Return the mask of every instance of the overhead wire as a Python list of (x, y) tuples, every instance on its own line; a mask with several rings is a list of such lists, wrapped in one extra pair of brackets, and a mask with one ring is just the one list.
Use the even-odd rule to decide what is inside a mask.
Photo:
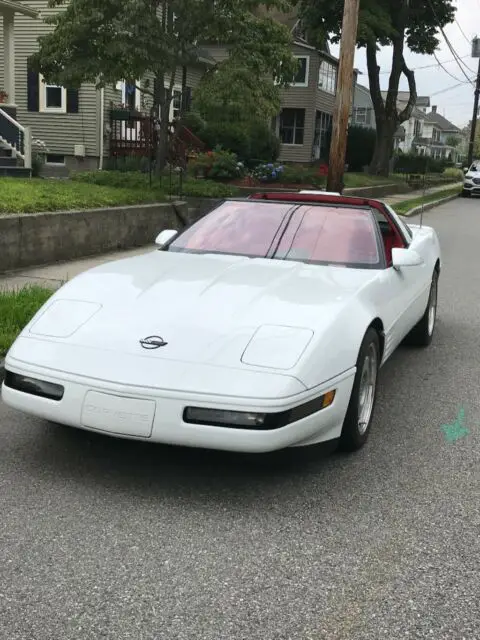
[(433, 54), (437, 62), (439, 67), (452, 78), (458, 82), (464, 82), (458, 78), (448, 71), (438, 59), (438, 58), (435, 52)]
[(472, 85), (473, 83), (467, 75), (463, 67), (458, 55), (447, 36), (439, 20), (436, 12), (431, 0), (427, 0), (437, 24), (438, 27), (447, 45), (455, 59), (456, 62), (463, 74)]

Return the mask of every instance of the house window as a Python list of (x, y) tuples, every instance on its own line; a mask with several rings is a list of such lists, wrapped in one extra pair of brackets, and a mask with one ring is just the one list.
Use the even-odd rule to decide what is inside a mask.
[(332, 115), (317, 110), (316, 112), (313, 147), (313, 160), (327, 160), (329, 155), (329, 151), (327, 143), (328, 141), (328, 132), (332, 125)]
[(65, 164), (65, 157), (64, 155), (54, 154), (46, 154), (45, 158), (45, 162), (48, 164), (63, 165)]
[(307, 56), (295, 56), (298, 62), (298, 68), (297, 72), (294, 77), (292, 85), (297, 86), (301, 86), (308, 87), (309, 66), (309, 62), (310, 58)]
[(414, 123), (414, 136), (416, 137), (421, 135), (421, 121), (416, 119)]
[(356, 107), (354, 113), (354, 122), (358, 124), (367, 124), (368, 122), (367, 115), (368, 117), (368, 109), (365, 107)]
[(293, 145), (302, 145), (304, 140), (305, 114), (305, 109), (292, 109), (288, 108), (281, 110), (279, 132), (282, 144)]
[(322, 61), (320, 65), (319, 74), (318, 84), (318, 88), (324, 91), (333, 95), (337, 94), (336, 93), (337, 71), (336, 67), (332, 64), (326, 61)]
[(182, 103), (182, 92), (178, 89), (174, 89), (173, 92), (170, 110), (170, 120), (172, 121), (180, 117), (181, 113)]
[(40, 90), (39, 93), (39, 107), (41, 112), (63, 113), (67, 113), (67, 93), (65, 88), (57, 85), (47, 84), (44, 80), (42, 75), (39, 75)]

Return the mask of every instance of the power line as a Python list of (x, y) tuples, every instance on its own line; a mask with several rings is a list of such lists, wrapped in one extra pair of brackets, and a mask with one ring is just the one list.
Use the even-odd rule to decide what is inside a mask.
[(428, 0), (428, 4), (429, 4), (438, 27), (440, 30), (446, 42), (460, 69), (469, 82), (473, 84), (467, 75), (463, 67), (462, 66), (461, 62), (457, 53), (451, 44), (439, 20), (434, 7), (431, 1), (432, 0)]
[(455, 18), (455, 22), (464, 38), (467, 42), (467, 43), (471, 44), (471, 40), (467, 37), (464, 31), (461, 26), (456, 17)]
[(438, 64), (443, 71), (452, 78), (458, 82), (464, 82), (458, 78), (448, 71), (438, 59), (438, 58), (435, 52), (433, 54)]
[[(437, 68), (442, 65), (451, 63), (457, 61), (453, 58), (445, 61), (439, 61), (435, 64), (430, 64), (412, 68), (411, 71), (417, 71), (427, 69)], [(380, 71), (379, 75), (387, 75), (391, 74), (391, 70), (387, 71)], [(460, 58), (460, 60), (470, 57), (470, 53)], [(474, 73), (472, 69), (472, 73)], [(480, 4), (480, 0), (479, 1)]]

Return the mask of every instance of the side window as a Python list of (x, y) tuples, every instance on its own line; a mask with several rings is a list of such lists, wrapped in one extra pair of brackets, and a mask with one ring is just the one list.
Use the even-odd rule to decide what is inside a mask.
[(405, 246), (406, 242), (400, 235), (386, 215), (377, 209), (373, 209), (374, 215), (380, 230), (384, 248), (387, 268), (392, 265), (392, 248), (401, 247)]
[(409, 245), (413, 237), (412, 232), (407, 223), (404, 222), (388, 204), (385, 204), (386, 209), (388, 210), (391, 216), (396, 223), (400, 229), (404, 237)]

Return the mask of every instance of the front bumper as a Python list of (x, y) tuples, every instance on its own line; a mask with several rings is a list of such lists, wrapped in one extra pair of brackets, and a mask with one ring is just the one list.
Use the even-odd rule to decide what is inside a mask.
[[(301, 446), (339, 438), (350, 397), (355, 373), (353, 369), (312, 390), (276, 400), (205, 394), (195, 394), (166, 390), (128, 386), (96, 379), (59, 373), (7, 359), (7, 370), (15, 374), (38, 379), (65, 388), (61, 399), (52, 399), (17, 390), (2, 384), (2, 399), (8, 406), (25, 413), (63, 425), (90, 430), (117, 437), (183, 446), (243, 452), (268, 452), (292, 446)], [(191, 406), (238, 411), (249, 411), (275, 413), (295, 408), (333, 389), (337, 390), (335, 398), (330, 406), (288, 425), (269, 430), (257, 430), (186, 423), (183, 418), (185, 407)]]
[(480, 195), (480, 184), (476, 184), (469, 182), (471, 183), (464, 183), (463, 186), (463, 191), (466, 192), (470, 193), (473, 195)]

